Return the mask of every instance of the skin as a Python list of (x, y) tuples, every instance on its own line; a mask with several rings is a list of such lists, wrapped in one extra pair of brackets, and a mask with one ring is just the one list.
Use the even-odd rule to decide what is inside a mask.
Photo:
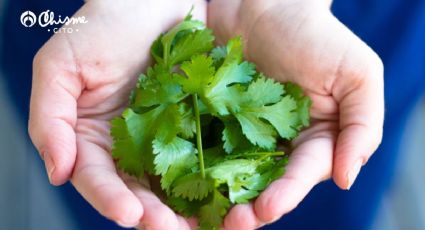
[(286, 172), (281, 178), (275, 181), (252, 203), (233, 207), (224, 222), (224, 229), (253, 229), (276, 220), (296, 207), (299, 203), (315, 185), (330, 178), (342, 189), (350, 189), (359, 171), (380, 144), (382, 137), (384, 107), (383, 80), (383, 65), (380, 59), (370, 48), (333, 16), (329, 9), (330, 1), (293, 0), (284, 1), (274, 0), (263, 1), (249, 0), (235, 0), (230, 2), (225, 0), (213, 0), (208, 7), (208, 24), (216, 33), (218, 41), (222, 43), (233, 36), (242, 35), (245, 41), (245, 57), (255, 63), (260, 71), (282, 82), (290, 81), (299, 84), (313, 101), (311, 111), (312, 125), (302, 133), (292, 144), (292, 150)]
[(181, 20), (194, 4), (194, 17), (205, 21), (208, 12), (208, 25), (215, 31), (219, 44), (236, 35), (242, 35), (245, 41), (245, 56), (251, 61), (255, 62), (260, 70), (280, 81), (292, 81), (302, 86), (314, 102), (311, 111), (312, 125), (293, 141), (293, 149), (285, 175), (274, 182), (252, 203), (233, 207), (224, 222), (223, 229), (253, 229), (275, 220), (296, 207), (315, 184), (332, 177), (339, 187), (346, 189), (352, 185), (358, 172), (375, 150), (381, 141), (383, 117), (383, 66), (378, 56), (364, 43), (335, 18), (329, 10), (330, 1), (290, 0), (285, 1), (271, 0), (266, 1), (246, 0), (213, 0), (208, 6), (203, 0), (172, 1), (138, 0), (116, 1), (108, 0), (90, 0), (75, 15), (85, 16), (90, 23), (72, 26), (80, 30), (71, 34), (55, 34), (39, 51), (34, 59), (29, 131), (32, 140), (44, 160), (50, 182), (56, 186), (70, 180), (83, 197), (91, 203), (101, 214), (123, 226), (153, 229), (194, 229), (197, 221), (184, 219), (165, 205), (151, 192), (148, 179), (136, 180), (117, 171), (110, 155), (111, 145), (108, 121), (122, 111), (126, 105), (129, 93), (134, 86), (138, 74), (144, 71), (150, 62), (149, 49), (152, 42), (157, 36)]

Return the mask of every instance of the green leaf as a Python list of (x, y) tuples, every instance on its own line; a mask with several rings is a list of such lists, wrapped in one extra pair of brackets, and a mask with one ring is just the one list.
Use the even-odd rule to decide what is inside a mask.
[[(235, 114), (236, 117), (240, 123), (242, 128), (242, 131), (247, 138), (252, 143), (266, 149), (271, 149), (275, 148), (276, 140), (276, 132), (274, 128), (269, 124), (265, 122), (260, 119), (255, 111), (250, 111), (249, 106), (244, 110), (242, 110)], [(252, 108), (255, 109), (257, 108)]]
[(297, 107), (296, 112), (298, 116), (299, 120), (297, 127), (297, 129), (299, 129), (303, 127), (309, 126), (310, 122), (310, 115), (309, 111), (312, 104), (312, 103), (311, 99), (303, 95), (303, 93), (302, 89), (298, 85), (291, 83), (286, 83), (285, 86), (286, 92), (295, 99), (297, 103)]
[(167, 204), (173, 208), (176, 211), (181, 214), (182, 214), (187, 217), (191, 217), (195, 215), (199, 212), (200, 207), (202, 206), (204, 202), (196, 200), (190, 201), (189, 200), (180, 197), (171, 196), (167, 197)]
[(232, 111), (238, 111), (239, 100), (241, 100), (240, 93), (241, 90), (236, 83), (245, 83), (249, 82), (252, 78), (252, 76), (255, 72), (255, 68), (253, 64), (246, 62), (239, 64), (235, 61), (221, 67), (217, 70), (216, 74), (210, 84), (206, 88), (205, 97), (208, 101), (207, 103), (211, 109), (211, 111), (220, 115), (228, 115)]
[(223, 147), (227, 153), (233, 153), (242, 152), (250, 150), (251, 150), (256, 147), (254, 146), (253, 146), (245, 136), (242, 131), (241, 125), (239, 123), (236, 119), (231, 119), (233, 120), (228, 120), (223, 122), (225, 127), (223, 130), (222, 135)]
[[(270, 184), (272, 180), (276, 179), (282, 175), (284, 171), (284, 166), (287, 162), (286, 157), (279, 161), (275, 161), (274, 158), (269, 157), (275, 153), (269, 152), (255, 153), (246, 153), (246, 156), (251, 155), (255, 155), (259, 159), (266, 157), (264, 160), (248, 159), (227, 159), (207, 169), (207, 172), (210, 177), (215, 179), (217, 184), (227, 184), (229, 191), (229, 198), (232, 203), (246, 203), (251, 199), (255, 197)], [(243, 154), (239, 155), (243, 157)]]
[(193, 20), (190, 12), (184, 20), (156, 39), (151, 47), (151, 54), (156, 63), (140, 76), (135, 90), (131, 92), (129, 107), (118, 117), (111, 120), (111, 135), (113, 139), (112, 154), (118, 167), (133, 176), (140, 177), (146, 172), (160, 176), (160, 182), (167, 204), (176, 211), (185, 215), (198, 217), (201, 229), (219, 229), (231, 204), (246, 203), (258, 196), (271, 182), (283, 174), (287, 159), (283, 152), (276, 152), (276, 142), (279, 136), (288, 140), (296, 137), (301, 129), (309, 124), (309, 111), (312, 101), (304, 95), (300, 87), (291, 83), (282, 84), (266, 77), (255, 70), (254, 64), (243, 61), (242, 37), (231, 38), (225, 46), (213, 48), (214, 37), (212, 31), (206, 28), (202, 22)]
[(163, 46), (164, 55), (163, 53), (164, 61), (165, 65), (171, 65), (171, 63), (169, 59), (169, 56), (171, 52), (171, 48), (175, 39), (179, 33), (197, 30), (201, 30), (205, 28), (205, 26), (201, 21), (193, 20), (189, 19), (191, 18), (187, 18), (187, 19), (183, 21), (178, 24), (165, 34), (162, 37), (161, 42)]
[(242, 135), (241, 129), (239, 124), (234, 122), (226, 122), (225, 124), (225, 128), (223, 129), (222, 138), (222, 139), (224, 143), (223, 147), (227, 153), (231, 153), (236, 146), (238, 145), (243, 134)]
[(205, 198), (214, 188), (214, 182), (210, 177), (202, 178), (201, 173), (195, 172), (197, 173), (192, 173), (179, 178), (174, 182), (173, 187), (173, 195), (175, 196), (189, 199), (189, 201), (195, 200), (201, 200)]
[[(247, 183), (245, 178), (237, 178), (233, 185), (229, 188), (229, 199), (230, 199), (232, 203), (248, 203), (250, 199), (251, 199), (258, 196), (259, 192), (256, 190), (251, 190), (244, 187)], [(249, 175), (249, 178), (252, 178), (260, 174), (255, 174), (253, 175)]]
[(164, 52), (163, 48), (164, 48), (161, 41), (163, 36), (163, 34), (161, 34), (153, 43), (150, 51), (152, 56), (155, 60), (155, 61), (159, 63), (163, 62), (163, 56)]
[(275, 104), (269, 106), (265, 106), (255, 111), (260, 119), (262, 118), (270, 122), (277, 131), (282, 138), (291, 139), (297, 135), (297, 131), (293, 128), (297, 125), (298, 117), (297, 113), (295, 112), (296, 106), (296, 102), (289, 96), (285, 96), (282, 100)]
[(199, 211), (200, 225), (200, 229), (207, 229), (211, 230), (220, 229), (224, 215), (226, 214), (229, 207), (230, 207), (230, 203), (228, 199), (222, 195), (219, 191), (215, 190), (214, 190), (213, 194), (209, 202), (201, 207)]
[(242, 41), (241, 37), (237, 37), (230, 39), (227, 44), (226, 49), (227, 53), (224, 60), (223, 65), (224, 66), (226, 65), (234, 62), (239, 63), (242, 61), (243, 57), (243, 52)]
[(198, 94), (203, 95), (206, 84), (207, 85), (210, 83), (215, 72), (213, 65), (212, 67), (213, 62), (212, 58), (204, 55), (196, 55), (198, 56), (193, 56), (190, 62), (184, 62), (180, 68), (184, 71), (188, 78), (183, 77), (178, 80), (181, 85), (183, 86), (183, 90), (187, 93)]
[(236, 159), (232, 160), (227, 160), (220, 163), (207, 169), (207, 174), (217, 181), (216, 183), (221, 184), (226, 183), (229, 189), (229, 197), (232, 202), (236, 202), (241, 194), (240, 195), (241, 186), (240, 181), (244, 178), (248, 176), (256, 173), (256, 169), (258, 164), (258, 162), (254, 160), (240, 159)]
[(114, 143), (112, 151), (112, 156), (118, 160), (118, 166), (126, 172), (132, 175), (139, 177), (143, 175), (143, 169), (152, 172), (154, 168), (153, 159), (152, 142), (154, 138), (167, 143), (173, 139), (179, 131), (178, 127), (173, 124), (179, 123), (180, 118), (178, 113), (173, 112), (178, 109), (177, 105), (172, 105), (168, 106), (162, 105), (142, 114), (138, 114), (129, 108), (123, 112), (123, 117), (112, 120), (111, 134), (114, 139)]
[(180, 125), (181, 133), (182, 137), (186, 139), (189, 139), (193, 137), (195, 132), (196, 132), (196, 127), (195, 120), (192, 108), (187, 104), (183, 102), (179, 103), (179, 109), (178, 111), (181, 117), (181, 121), (179, 125)]
[(220, 145), (218, 145), (213, 147), (205, 149), (204, 152), (205, 167), (207, 168), (219, 163), (220, 162), (224, 160), (225, 155), (224, 155), (225, 153), (222, 146)]
[(168, 143), (164, 143), (163, 141), (156, 139), (153, 140), (153, 152), (156, 156), (154, 161), (155, 165), (155, 172), (158, 174), (165, 174), (171, 165), (181, 163), (179, 164), (184, 164), (185, 160), (188, 155), (195, 155), (196, 151), (192, 143), (183, 139), (179, 137), (174, 137), (174, 139)]
[(301, 125), (300, 117), (300, 113), (306, 113), (303, 111), (309, 108), (309, 104), (303, 106), (306, 106), (302, 112), (298, 111), (297, 102), (289, 95), (283, 97), (281, 96), (284, 92), (283, 87), (277, 83), (270, 79), (265, 79), (264, 77), (260, 76), (257, 80), (249, 85), (247, 91), (243, 93), (241, 97), (246, 99), (241, 103), (239, 111), (235, 115), (241, 125), (243, 133), (252, 143), (266, 149), (271, 149), (275, 148), (276, 140), (276, 130), (280, 137), (290, 140), (296, 136)]
[(172, 76), (169, 72), (166, 71), (165, 66), (157, 65), (152, 68), (148, 68), (147, 75), (140, 75), (138, 85), (138, 87), (135, 91), (134, 107), (149, 107), (162, 104), (169, 103), (176, 103), (180, 101), (188, 95), (183, 93), (181, 87)]
[(270, 158), (261, 163), (257, 168), (257, 174), (247, 179), (244, 186), (248, 189), (260, 191), (264, 190), (271, 182), (279, 178), (283, 175), (285, 171), (285, 167), (288, 162), (288, 157), (284, 157), (279, 160), (275, 160), (274, 158)]
[(261, 106), (269, 104), (273, 104), (280, 101), (284, 92), (284, 87), (280, 84), (276, 82), (272, 79), (266, 78), (261, 74), (256, 80), (251, 83), (248, 87), (244, 98), (250, 101), (251, 105), (257, 106)]
[(210, 55), (212, 57), (214, 64), (215, 67), (217, 68), (221, 66), (223, 64), (224, 60), (224, 59), (227, 55), (227, 50), (225, 46), (220, 46), (213, 48)]
[(113, 157), (118, 159), (117, 165), (126, 172), (137, 177), (141, 177), (144, 173), (144, 165), (139, 149), (140, 144), (137, 139), (133, 140), (130, 133), (129, 129), (133, 129), (128, 127), (125, 119), (121, 118), (114, 118), (111, 122), (111, 134), (114, 138), (114, 141), (112, 149), (112, 153)]
[(214, 36), (212, 35), (212, 31), (208, 29), (198, 30), (192, 33), (185, 34), (182, 38), (179, 39), (173, 47), (170, 56), (169, 63), (172, 65), (177, 64), (190, 59), (194, 55), (201, 54), (209, 51), (213, 48), (213, 44)]
[(188, 154), (188, 155), (181, 156), (181, 157), (177, 162), (173, 162), (169, 167), (167, 171), (162, 176), (160, 181), (162, 189), (169, 193), (171, 189), (171, 186), (176, 179), (180, 177), (189, 173), (191, 173), (193, 168), (197, 167), (198, 161), (197, 157), (196, 156), (192, 154)]
[[(118, 162), (118, 166), (126, 172), (137, 177), (141, 177), (146, 166), (149, 168), (153, 168), (153, 158), (151, 151), (149, 138), (153, 138), (153, 134), (144, 130), (146, 124), (153, 122), (155, 118), (152, 113), (144, 116), (141, 116), (135, 113), (130, 109), (128, 109), (123, 112), (123, 118), (115, 118), (111, 123), (111, 134), (114, 138), (114, 142), (112, 150), (112, 154), (114, 158), (117, 158)], [(155, 115), (159, 112), (158, 111), (154, 111)]]

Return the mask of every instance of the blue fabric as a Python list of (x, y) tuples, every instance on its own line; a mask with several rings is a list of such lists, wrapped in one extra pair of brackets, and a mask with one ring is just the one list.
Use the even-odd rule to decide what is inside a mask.
[[(385, 67), (385, 88), (386, 112), (383, 144), (362, 171), (352, 189), (348, 192), (340, 190), (330, 181), (319, 184), (294, 211), (285, 216), (275, 224), (263, 228), (268, 229), (368, 229), (376, 215), (377, 209), (382, 196), (389, 189), (400, 150), (400, 141), (406, 119), (423, 92), (425, 87), (425, 1), (415, 0), (406, 1), (398, 0), (335, 0), (332, 9), (335, 15), (376, 51), (383, 60)], [(83, 3), (75, 0), (59, 1), (50, 0), (34, 1), (13, 0), (8, 3), (3, 27), (2, 62), (9, 90), (22, 117), (23, 122), (27, 120), (31, 78), (31, 64), (33, 55), (51, 34), (40, 28), (35, 27), (25, 28), (19, 23), (19, 16), (25, 10), (30, 10), (38, 13), (47, 9), (53, 10), (64, 15), (71, 15)], [(64, 202), (72, 211), (80, 229), (118, 229), (116, 225), (104, 219), (84, 201), (69, 184), (57, 190), (62, 194)]]

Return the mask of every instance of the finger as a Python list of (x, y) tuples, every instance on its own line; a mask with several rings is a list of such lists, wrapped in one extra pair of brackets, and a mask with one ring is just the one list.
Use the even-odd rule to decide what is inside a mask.
[[(216, 36), (216, 43), (221, 44), (225, 44), (230, 37), (236, 35), (240, 35), (241, 33), (237, 27), (237, 22), (242, 22), (239, 19), (238, 10), (242, 2), (241, 0), (226, 1), (220, 0), (213, 0), (208, 5), (207, 19), (208, 27), (213, 29), (214, 33)], [(225, 24), (227, 26), (221, 26)]]
[(235, 206), (231, 209), (227, 215), (224, 220), (224, 224), (223, 229), (227, 230), (250, 229), (254, 229), (259, 227), (263, 225), (263, 224), (258, 218), (256, 214), (252, 203), (247, 203), (249, 204), (240, 204)]
[(144, 208), (144, 213), (137, 228), (140, 229), (158, 230), (167, 229), (171, 230), (175, 229), (178, 230), (193, 229), (188, 221), (184, 218), (176, 214), (155, 195), (150, 189), (145, 186), (139, 181), (134, 178), (126, 176), (123, 176), (125, 182), (131, 190), (136, 196), (142, 204)]
[(82, 136), (77, 136), (77, 144), (78, 154), (74, 172), (72, 178), (72, 183), (82, 196), (97, 210), (106, 217), (116, 222), (123, 227), (133, 227), (137, 225), (143, 214), (143, 208), (140, 202), (137, 198), (124, 183), (117, 173), (112, 159), (106, 150), (97, 145), (87, 141)]
[(337, 185), (344, 189), (349, 189), (353, 184), (362, 165), (366, 163), (367, 161), (377, 148), (382, 140), (383, 120), (384, 116), (383, 65), (379, 58), (372, 50), (358, 39), (346, 52), (345, 56), (340, 63), (338, 75), (331, 92), (339, 103), (340, 125), (340, 132), (337, 143), (335, 152), (333, 178)]
[(72, 55), (65, 44), (61, 49), (61, 52), (51, 51), (48, 47), (51, 42), (56, 42), (57, 38), (52, 38), (50, 42), (37, 54), (33, 64), (33, 82), (30, 109), (29, 130), (30, 137), (44, 160), (50, 181), (53, 185), (59, 185), (67, 181), (71, 174), (75, 162), (76, 150), (76, 145), (74, 128), (76, 121), (76, 99), (79, 95), (81, 91), (81, 85), (76, 73), (73, 64)]
[(330, 123), (322, 123), (314, 125), (303, 133), (301, 135), (298, 140), (299, 144), (294, 150), (289, 159), (289, 163), (286, 167), (286, 172), (282, 177), (272, 183), (256, 200), (254, 206), (258, 218), (261, 222), (268, 223), (273, 222), (296, 207), (299, 203), (316, 184), (324, 180), (329, 178), (332, 170), (332, 159), (337, 125)]

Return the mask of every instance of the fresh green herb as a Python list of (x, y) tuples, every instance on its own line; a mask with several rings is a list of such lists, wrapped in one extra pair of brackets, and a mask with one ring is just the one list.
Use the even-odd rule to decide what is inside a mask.
[(310, 99), (304, 96), (301, 88), (291, 83), (281, 84), (256, 71), (254, 64), (243, 60), (241, 37), (231, 39), (226, 46), (213, 48), (214, 37), (211, 30), (207, 29), (202, 22), (191, 19), (190, 14), (186, 19), (157, 39), (152, 45), (151, 53), (156, 63), (140, 76), (137, 87), (131, 95), (129, 107), (118, 117), (111, 121), (111, 134), (114, 140), (112, 153), (119, 168), (131, 175), (141, 177), (146, 173), (160, 176), (161, 186), (166, 195), (168, 204), (178, 212), (188, 216), (198, 216), (201, 229), (218, 229), (222, 223), (223, 218), (232, 204), (246, 203), (256, 197), (274, 180), (283, 174), (287, 159), (283, 152), (277, 151), (276, 146), (279, 139), (290, 140), (297, 136), (301, 129), (309, 125), (309, 110), (311, 103)]

